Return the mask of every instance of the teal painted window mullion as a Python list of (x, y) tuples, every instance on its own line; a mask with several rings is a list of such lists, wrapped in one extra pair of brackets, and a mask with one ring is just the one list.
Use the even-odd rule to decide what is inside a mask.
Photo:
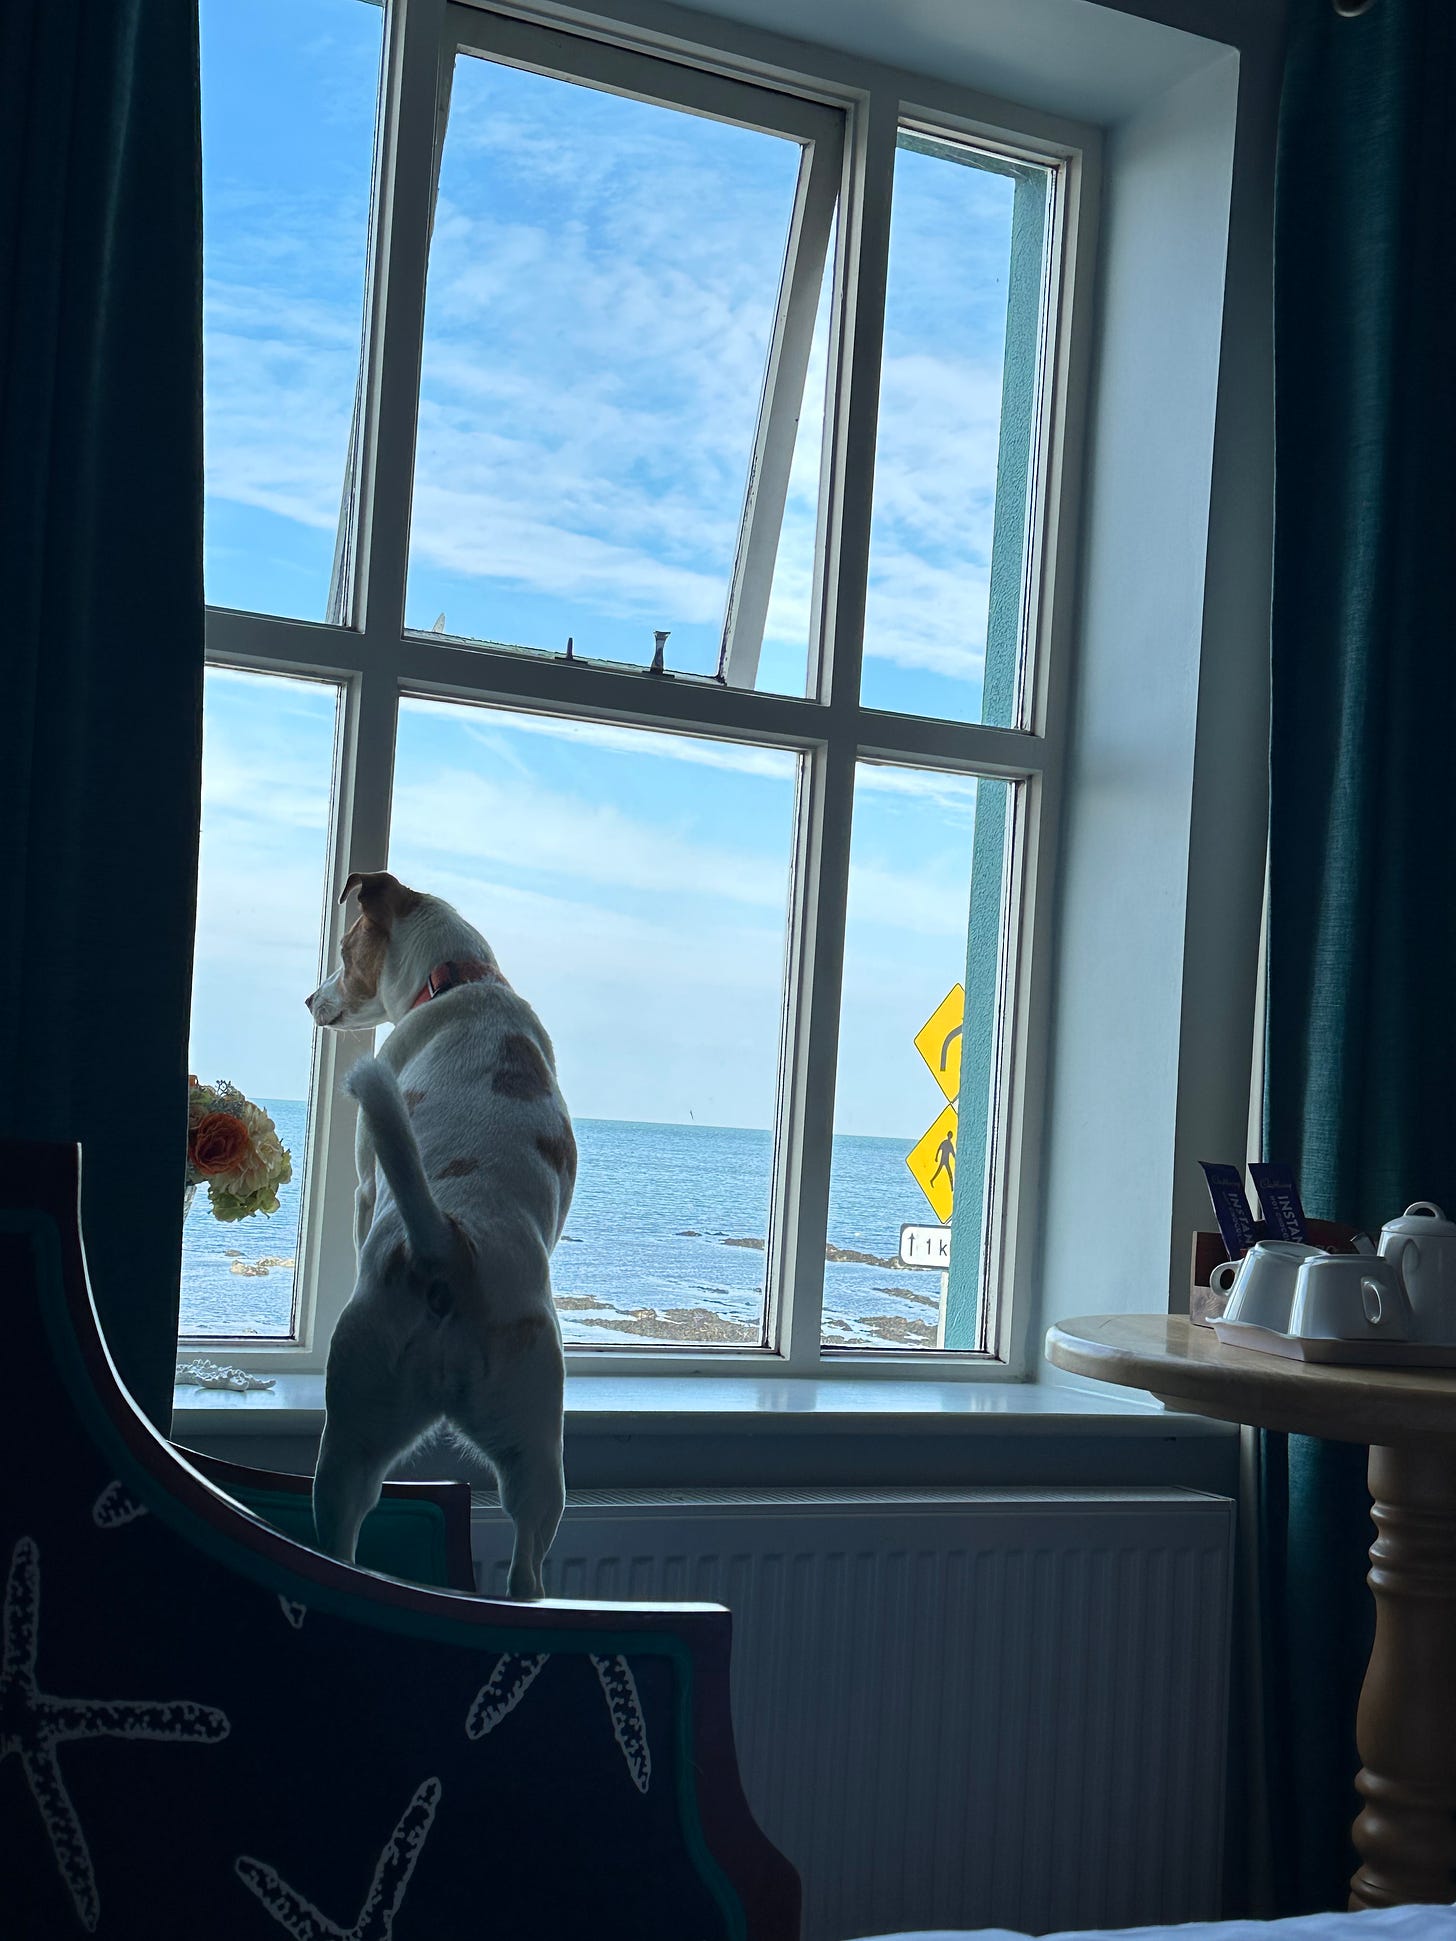
[[(1044, 168), (1015, 168), (997, 465), (981, 719), (986, 725), (1018, 726), (1023, 598), (1037, 401), (1050, 179)], [(997, 1001), (1001, 953), (993, 944), (1000, 934), (1009, 810), (1014, 799), (1014, 785), (996, 783), (978, 790), (973, 838), (961, 1070), (961, 1098), (994, 1103)], [(956, 1175), (966, 1188), (955, 1195), (945, 1311), (944, 1347), (971, 1351), (981, 1346), (980, 1298), (988, 1200), (988, 1115), (973, 1109), (958, 1121)]]

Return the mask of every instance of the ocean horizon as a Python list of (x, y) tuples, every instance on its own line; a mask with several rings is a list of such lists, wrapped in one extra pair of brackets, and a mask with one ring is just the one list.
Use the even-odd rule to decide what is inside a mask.
[[(580, 1161), (575, 1198), (551, 1267), (564, 1338), (571, 1346), (665, 1341), (735, 1346), (758, 1341), (762, 1322), (773, 1138), (767, 1130), (615, 1120), (574, 1119)], [(897, 1265), (900, 1226), (935, 1221), (904, 1162), (910, 1140), (843, 1135), (834, 1138), (824, 1299), (825, 1339), (838, 1345), (933, 1346), (940, 1298), (939, 1274)], [(183, 1230), (181, 1335), (195, 1338), (288, 1337), (292, 1321), (307, 1108), (302, 1101), (263, 1099), (294, 1162), (294, 1179), (281, 1190), (279, 1212), (227, 1225), (213, 1218), (201, 1187)]]

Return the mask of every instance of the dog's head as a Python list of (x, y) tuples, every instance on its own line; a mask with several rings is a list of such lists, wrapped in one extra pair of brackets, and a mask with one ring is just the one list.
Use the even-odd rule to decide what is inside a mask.
[(342, 960), (339, 968), (304, 1001), (318, 1027), (340, 1030), (367, 1029), (401, 1015), (400, 1004), (411, 1001), (402, 989), (406, 935), (431, 900), (407, 887), (388, 871), (352, 874), (340, 898), (342, 903), (358, 890), (358, 915), (342, 939)]

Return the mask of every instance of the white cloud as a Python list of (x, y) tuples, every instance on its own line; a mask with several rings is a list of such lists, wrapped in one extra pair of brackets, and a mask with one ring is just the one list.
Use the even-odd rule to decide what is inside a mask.
[(513, 985), (537, 1010), (554, 1041), (563, 1088), (572, 1111), (583, 1117), (684, 1121), (693, 1112), (701, 1123), (767, 1125), (772, 1117), (783, 987), (784, 933), (780, 925), (725, 902), (714, 921), (696, 904), (693, 924), (679, 921), (672, 898), (663, 897), (656, 916), (643, 916), (551, 891), (500, 882), (485, 865), (392, 848), (390, 861), (462, 910), (487, 935)]
[(881, 960), (911, 959), (916, 953), (904, 940), (907, 936), (965, 939), (969, 904), (969, 870), (947, 882), (947, 872), (934, 861), (904, 867), (887, 867), (879, 863), (852, 865), (847, 934), (859, 950), (874, 949)]
[[(555, 894), (568, 882), (606, 893), (648, 893), (661, 899), (665, 922), (680, 923), (691, 908), (691, 927), (712, 923), (715, 906), (756, 908), (786, 920), (788, 891), (788, 828), (780, 858), (693, 838), (673, 829), (669, 809), (661, 827), (626, 814), (608, 802), (570, 795), (525, 780), (501, 781), (454, 768), (433, 773), (428, 783), (405, 782), (396, 792), (391, 864), (415, 886), (433, 892), (440, 873), (507, 869), (532, 875)], [(866, 932), (964, 937), (968, 899), (969, 831), (962, 863), (944, 857), (945, 827), (938, 817), (919, 856), (912, 841), (905, 863), (852, 857), (850, 921)], [(593, 949), (594, 975), (601, 964)]]
[[(215, 739), (205, 748), (205, 789), (202, 824), (207, 839), (222, 842), (229, 825), (245, 828), (251, 849), (268, 840), (283, 848), (295, 841), (299, 831), (318, 831), (321, 847), (328, 812), (331, 750), (322, 753), (321, 765), (302, 752), (284, 746), (266, 755), (242, 751), (225, 740)], [(239, 868), (247, 867), (245, 854), (238, 856)]]
[(597, 749), (636, 762), (651, 757), (785, 782), (792, 774), (795, 757), (787, 752), (694, 736), (618, 728), (606, 723), (528, 713), (466, 708), (456, 703), (411, 699), (403, 703), (402, 713), (447, 721), (453, 730), (508, 762), (521, 773), (530, 773), (527, 764), (511, 744), (517, 736), (538, 737), (572, 747)]
[(857, 772), (856, 789), (875, 794), (908, 796), (932, 804), (942, 812), (935, 820), (940, 833), (944, 833), (948, 822), (960, 819), (973, 825), (979, 785), (977, 778), (946, 771), (900, 767), (892, 764), (863, 763)]
[(589, 600), (613, 617), (664, 620), (673, 624), (716, 624), (721, 618), (726, 580), (707, 572), (674, 565), (637, 545), (614, 543), (557, 521), (545, 507), (533, 510), (527, 501), (529, 493), (551, 483), (538, 464), (536, 478), (518, 499), (507, 490), (473, 489), (449, 458), (455, 441), (439, 441), (437, 471), (461, 481), (445, 487), (423, 478), (417, 487), (411, 557), (464, 576), (485, 577), (560, 597)]
[(783, 911), (787, 900), (789, 828), (786, 815), (779, 859), (719, 842), (697, 841), (674, 828), (672, 807), (666, 804), (661, 824), (650, 824), (618, 810), (611, 802), (570, 795), (519, 779), (508, 783), (453, 767), (433, 771), (428, 781), (397, 783), (391, 851), (507, 866), (551, 879), (584, 882), (619, 891), (654, 892), (668, 899), (706, 894), (715, 899)]
[[(419, 597), (436, 606), (431, 571), (575, 601), (615, 619), (710, 629), (722, 616), (796, 162), (794, 147), (657, 110), (576, 91), (570, 124), (559, 84), (478, 63), (458, 74), (432, 253), (412, 547)], [(981, 680), (999, 415), (999, 343), (963, 334), (1005, 264), (996, 210), (968, 229), (961, 205), (920, 195), (896, 227), (894, 309), (882, 384), (867, 657), (973, 684)], [(209, 493), (329, 531), (336, 521), (358, 346), (358, 289), (364, 225), (359, 204), (303, 191), (280, 206), (235, 190), (208, 212), (221, 238), (209, 251), (208, 288)], [(818, 491), (820, 410), (828, 329), (817, 332), (766, 634), (790, 649), (807, 638)], [(737, 166), (734, 142), (774, 168)]]
[(891, 662), (900, 668), (919, 669), (967, 681), (979, 681), (984, 669), (989, 572), (963, 566), (938, 564), (893, 544), (875, 549), (867, 594), (865, 626), (865, 657)]

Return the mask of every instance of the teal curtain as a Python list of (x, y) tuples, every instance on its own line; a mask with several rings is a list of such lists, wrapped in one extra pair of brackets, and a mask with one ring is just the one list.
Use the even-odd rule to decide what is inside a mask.
[[(1450, 799), (1456, 764), (1456, 377), (1456, 256), (1450, 245), (1450, 194), (1456, 175), (1456, 12), (1447, 0), (1378, 0), (1358, 17), (1340, 17), (1329, 0), (1294, 0), (1280, 123), (1275, 222), (1276, 518), (1273, 618), (1269, 918), (1265, 1155), (1296, 1164), (1309, 1211), (1375, 1229), (1417, 1196), (1456, 1203), (1456, 820)], [(1342, 1906), (1356, 1860), (1347, 1831), (1357, 1809), (1354, 1710), (1374, 1617), (1364, 1578), (1371, 1535), (1361, 1449), (1268, 1435), (1261, 1446), (1268, 1777), (1278, 1913)]]
[(187, 1034), (199, 816), (202, 659), (200, 173), (196, 0), (5, 0), (0, 10), (0, 807), (5, 873), (0, 1020), (0, 1132), (82, 1142), (86, 1246), (110, 1346), (130, 1389), (159, 1425), (169, 1423), (178, 1293)]

